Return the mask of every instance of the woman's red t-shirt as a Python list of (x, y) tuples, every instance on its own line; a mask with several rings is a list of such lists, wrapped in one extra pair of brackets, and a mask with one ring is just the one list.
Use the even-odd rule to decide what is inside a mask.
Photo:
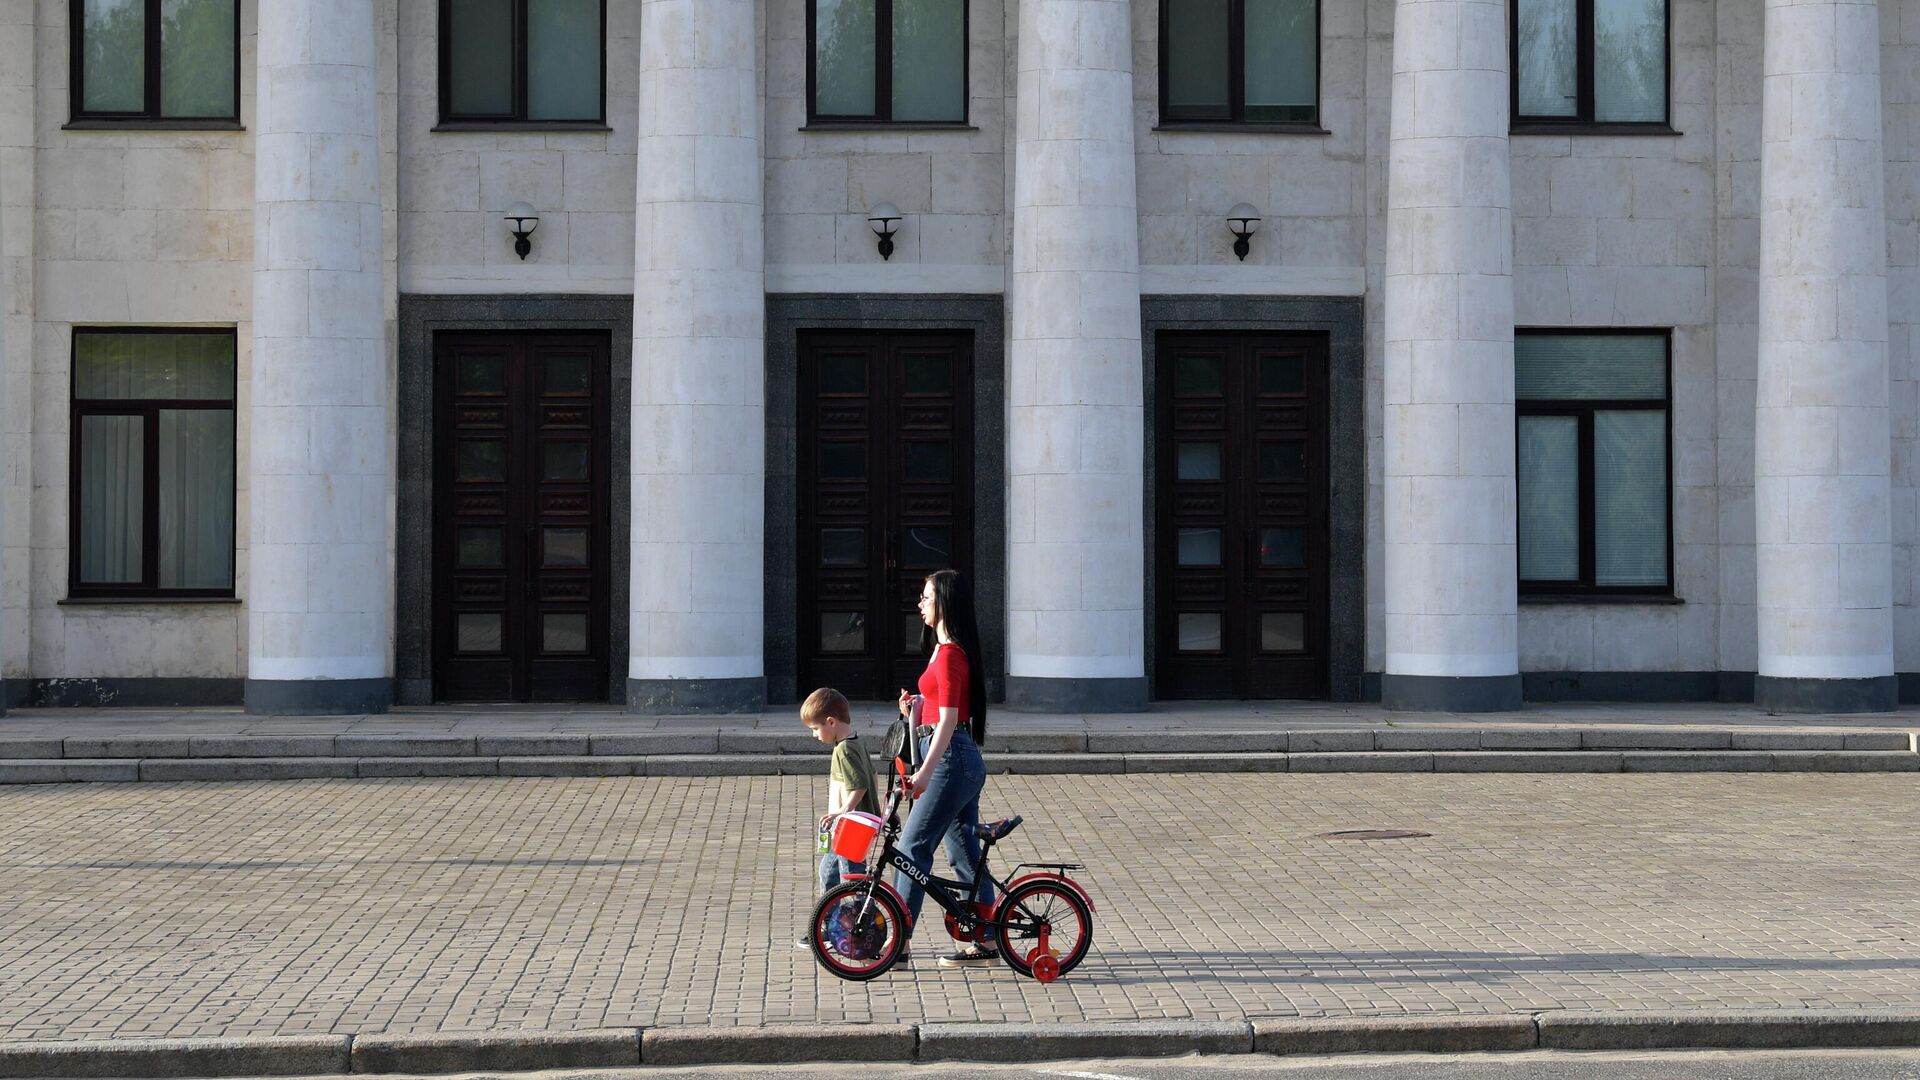
[(922, 726), (931, 726), (938, 723), (940, 715), (938, 710), (943, 707), (956, 709), (961, 725), (967, 724), (970, 718), (970, 668), (966, 655), (957, 645), (947, 643), (938, 645), (918, 684), (918, 689), (924, 700), (921, 715)]

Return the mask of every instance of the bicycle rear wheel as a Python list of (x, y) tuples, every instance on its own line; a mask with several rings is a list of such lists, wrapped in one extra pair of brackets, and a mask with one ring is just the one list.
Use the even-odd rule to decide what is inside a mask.
[(836, 977), (851, 981), (865, 981), (881, 975), (896, 963), (906, 943), (906, 917), (891, 893), (871, 879), (844, 883), (827, 892), (815, 907), (808, 935), (817, 961)]
[(1074, 969), (1087, 954), (1092, 938), (1092, 912), (1076, 890), (1059, 880), (1041, 879), (1018, 885), (1004, 897), (997, 912), (997, 936), (1001, 957), (1017, 974), (1049, 981)]

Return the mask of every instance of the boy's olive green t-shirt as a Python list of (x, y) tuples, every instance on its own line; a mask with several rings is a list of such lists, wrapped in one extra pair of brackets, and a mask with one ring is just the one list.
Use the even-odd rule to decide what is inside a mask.
[(838, 806), (848, 791), (864, 789), (865, 794), (851, 809), (863, 811), (877, 815), (881, 813), (876, 780), (871, 760), (857, 735), (852, 735), (836, 744), (833, 751), (830, 768), (831, 788), (831, 807)]

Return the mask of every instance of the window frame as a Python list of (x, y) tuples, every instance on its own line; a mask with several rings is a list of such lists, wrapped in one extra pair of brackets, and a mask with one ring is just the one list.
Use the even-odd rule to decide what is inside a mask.
[[(69, 356), (68, 582), (69, 600), (114, 599), (227, 599), (236, 597), (237, 573), (238, 486), (237, 333), (234, 327), (202, 326), (155, 327), (77, 326), (72, 329)], [(163, 588), (158, 585), (159, 553), (159, 413), (163, 410), (221, 410), (232, 412), (235, 418), (233, 444), (229, 449), (235, 464), (234, 520), (230, 522), (229, 546), (235, 556), (229, 570), (233, 579), (225, 588)], [(139, 583), (82, 583), (79, 547), (82, 535), (81, 463), (82, 418), (89, 416), (142, 416), (142, 575)], [(234, 382), (226, 399), (84, 398), (77, 397), (78, 349), (81, 337), (92, 336), (225, 335), (234, 346)]]
[(822, 114), (817, 111), (817, 0), (805, 0), (805, 31), (806, 129), (852, 128), (963, 129), (971, 127), (971, 0), (958, 0), (962, 14), (961, 45), (962, 111), (959, 118), (948, 120), (893, 120), (892, 115), (892, 0), (875, 0), (874, 81), (875, 113), (863, 116), (848, 114)]
[(1245, 0), (1228, 0), (1228, 79), (1229, 97), (1227, 117), (1175, 117), (1169, 115), (1168, 93), (1169, 67), (1169, 36), (1167, 32), (1173, 0), (1158, 0), (1157, 62), (1158, 106), (1156, 130), (1231, 131), (1328, 134), (1322, 125), (1323, 113), (1324, 36), (1323, 32), (1324, 0), (1314, 0), (1314, 36), (1315, 76), (1312, 120), (1300, 121), (1260, 121), (1245, 119)]
[(1510, 91), (1510, 132), (1517, 134), (1627, 134), (1678, 135), (1672, 126), (1673, 100), (1673, 0), (1663, 0), (1664, 64), (1665, 87), (1662, 119), (1651, 121), (1600, 121), (1595, 119), (1595, 0), (1575, 0), (1576, 40), (1576, 110), (1574, 116), (1522, 116), (1519, 111), (1519, 0), (1508, 0), (1509, 20), (1508, 32)]
[(69, 75), (70, 89), (69, 130), (93, 127), (143, 127), (185, 130), (208, 129), (236, 129), (240, 127), (241, 90), (241, 1), (235, 0), (233, 23), (233, 112), (228, 115), (200, 117), (169, 117), (159, 112), (162, 98), (162, 67), (161, 16), (162, 0), (144, 0), (145, 19), (143, 109), (138, 111), (90, 111), (85, 108), (84, 66), (85, 0), (69, 0)]
[(607, 0), (598, 0), (600, 17), (598, 110), (594, 117), (558, 119), (532, 119), (528, 117), (528, 0), (513, 0), (511, 44), (512, 58), (513, 110), (511, 114), (461, 114), (453, 111), (451, 98), (452, 64), (452, 0), (438, 0), (437, 69), (439, 130), (558, 129), (606, 129), (608, 56), (607, 37)]
[[(1610, 336), (1659, 337), (1665, 352), (1665, 397), (1660, 399), (1524, 399), (1515, 394), (1516, 482), (1517, 492), (1520, 419), (1525, 416), (1571, 416), (1577, 419), (1579, 498), (1579, 578), (1575, 581), (1526, 579), (1519, 576), (1520, 531), (1516, 501), (1515, 566), (1520, 599), (1566, 597), (1602, 600), (1609, 598), (1669, 598), (1675, 595), (1674, 562), (1673, 329), (1667, 328), (1577, 327), (1516, 327), (1515, 337)], [(1594, 413), (1604, 411), (1655, 411), (1664, 411), (1666, 517), (1665, 540), (1665, 583), (1653, 585), (1597, 585), (1594, 432)]]

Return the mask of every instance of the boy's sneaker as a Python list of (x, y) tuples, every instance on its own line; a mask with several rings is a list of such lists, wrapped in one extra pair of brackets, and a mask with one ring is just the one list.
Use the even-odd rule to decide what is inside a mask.
[(998, 961), (999, 957), (996, 951), (983, 948), (977, 945), (970, 945), (952, 954), (940, 957), (937, 964), (942, 967), (977, 967), (990, 965)]
[(812, 948), (812, 940), (810, 935), (802, 935), (794, 944), (797, 949), (810, 951)]

